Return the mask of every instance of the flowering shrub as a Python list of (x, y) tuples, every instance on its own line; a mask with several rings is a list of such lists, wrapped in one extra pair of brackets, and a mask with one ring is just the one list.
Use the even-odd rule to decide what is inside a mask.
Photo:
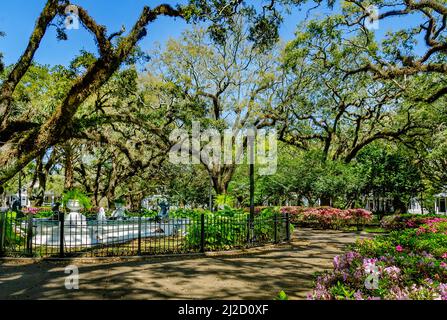
[(372, 213), (364, 209), (349, 209), (345, 210), (329, 207), (304, 208), (302, 207), (283, 207), (279, 210), (283, 213), (289, 213), (291, 216), (291, 221), (298, 224), (326, 229), (337, 229), (354, 224), (359, 227), (372, 220)]
[(402, 230), (408, 228), (416, 228), (426, 223), (431, 220), (434, 221), (447, 221), (447, 218), (440, 218), (436, 216), (423, 215), (405, 214), (398, 215), (393, 215), (385, 216), (381, 221), (381, 227), (387, 230)]
[(28, 207), (30, 208), (26, 208), (22, 211), (26, 214), (32, 214), (34, 215), (38, 213), (39, 212), (39, 208), (38, 208)]
[(47, 207), (31, 207), (23, 209), (23, 213), (27, 214), (31, 214), (34, 215), (35, 218), (46, 218), (52, 216), (53, 212), (52, 212), (51, 208)]
[(315, 288), (309, 296), (309, 299), (399, 299), (414, 299), (418, 300), (435, 299), (447, 300), (447, 222), (442, 219), (427, 219), (426, 223), (417, 228), (410, 228), (400, 231), (393, 231), (388, 235), (359, 241), (352, 247), (352, 251), (334, 258), (334, 267), (332, 271), (323, 273), (317, 277)]

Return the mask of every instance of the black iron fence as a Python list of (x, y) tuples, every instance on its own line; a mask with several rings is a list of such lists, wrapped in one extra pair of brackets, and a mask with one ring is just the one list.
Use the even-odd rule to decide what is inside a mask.
[(290, 240), (291, 226), (288, 214), (277, 214), (269, 216), (255, 216), (252, 222), (248, 215), (225, 216), (221, 215), (200, 215), (188, 218), (174, 218), (162, 219), (158, 218), (130, 217), (119, 220), (85, 218), (85, 216), (60, 214), (58, 219), (51, 218), (45, 219), (34, 218), (31, 214), (19, 217), (15, 212), (0, 213), (0, 256), (58, 257), (73, 256), (89, 257), (151, 255), (170, 253), (180, 253), (214, 251), (257, 246), (269, 243), (277, 243)]

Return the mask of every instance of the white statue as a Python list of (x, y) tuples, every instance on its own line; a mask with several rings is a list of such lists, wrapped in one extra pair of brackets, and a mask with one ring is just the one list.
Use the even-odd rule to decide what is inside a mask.
[(70, 212), (65, 218), (65, 225), (78, 225), (82, 226), (83, 225), (87, 225), (86, 221), (86, 217), (79, 212), (82, 207), (78, 200), (69, 200), (67, 203), (66, 207), (70, 210)]
[(126, 217), (124, 206), (122, 203), (115, 203), (115, 205), (116, 209), (113, 211), (112, 216), (115, 219), (122, 219)]
[(101, 206), (97, 215), (97, 221), (106, 221), (107, 219), (104, 208), (102, 207)]

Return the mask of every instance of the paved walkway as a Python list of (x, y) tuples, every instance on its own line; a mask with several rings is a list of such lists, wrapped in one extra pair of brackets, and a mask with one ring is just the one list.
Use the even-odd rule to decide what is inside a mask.
[(64, 266), (79, 263), (75, 261), (28, 263), (20, 263), (0, 260), (0, 299), (273, 299), (280, 290), (284, 290), (292, 299), (303, 299), (312, 288), (313, 276), (314, 272), (331, 268), (333, 257), (342, 252), (345, 246), (366, 235), (357, 233), (345, 233), (333, 231), (316, 231), (301, 229), (295, 231), (294, 240), (291, 244), (272, 249), (257, 249), (243, 255), (195, 256), (157, 257), (139, 261), (113, 261), (109, 260), (91, 264), (79, 264), (80, 279), (79, 290), (66, 290), (64, 284), (65, 279)]

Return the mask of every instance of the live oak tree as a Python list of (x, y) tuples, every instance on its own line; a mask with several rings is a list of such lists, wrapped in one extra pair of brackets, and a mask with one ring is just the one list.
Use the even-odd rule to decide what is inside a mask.
[(128, 196), (133, 199), (132, 203), (138, 203), (137, 195), (144, 197), (147, 191), (144, 182), (150, 180), (151, 176), (155, 175), (162, 162), (166, 160), (166, 154), (171, 146), (168, 137), (173, 128), (174, 114), (180, 109), (172, 97), (173, 93), (160, 88), (157, 82), (152, 79), (139, 76), (134, 68), (128, 68), (114, 75), (106, 85), (92, 95), (86, 104), (81, 107), (71, 134), (82, 157), (79, 157), (75, 167), (75, 174), (77, 181), (93, 199), (97, 206), (102, 198), (107, 198), (109, 207), (117, 196), (116, 190), (120, 189), (120, 196)]
[(297, 33), (296, 39), (289, 43), (284, 53), (284, 73), (282, 79), (282, 90), (278, 90), (277, 102), (269, 117), (274, 120), (280, 133), (279, 139), (303, 149), (321, 146), (324, 159), (341, 160), (348, 162), (355, 158), (359, 151), (370, 143), (379, 140), (387, 140), (412, 145), (414, 141), (430, 132), (430, 124), (421, 115), (422, 111), (418, 105), (408, 102), (404, 91), (391, 80), (372, 79), (367, 73), (356, 73), (347, 78), (345, 69), (354, 68), (362, 58), (356, 43), (363, 40), (355, 37), (350, 37), (350, 44), (343, 44), (344, 33), (336, 28), (341, 21), (340, 17), (331, 17), (321, 21), (313, 19), (302, 26), (303, 31)]
[[(219, 44), (227, 30), (234, 24), (233, 16), (240, 13), (250, 22), (250, 38), (255, 41), (259, 47), (269, 46), (278, 38), (277, 29), (281, 20), (281, 15), (276, 6), (293, 3), (297, 4), (302, 2), (286, 0), (261, 2), (260, 6), (248, 5), (243, 0), (213, 1), (190, 0), (186, 5), (173, 5), (162, 4), (152, 8), (147, 6), (143, 8), (138, 19), (126, 35), (124, 30), (109, 32), (106, 27), (96, 22), (83, 7), (65, 0), (48, 0), (38, 18), (25, 50), (18, 60), (7, 72), (2, 79), (0, 86), (0, 140), (2, 144), (0, 150), (0, 185), (4, 184), (31, 161), (38, 157), (48, 149), (71, 138), (69, 127), (74, 125), (74, 118), (79, 108), (90, 95), (104, 85), (134, 51), (139, 41), (148, 34), (147, 26), (160, 16), (176, 17), (192, 21), (208, 21), (209, 32), (213, 40)], [(72, 82), (63, 93), (63, 97), (43, 121), (37, 123), (25, 113), (17, 115), (14, 111), (15, 102), (19, 99), (16, 89), (33, 64), (33, 60), (42, 40), (50, 27), (56, 26), (59, 40), (68, 40), (63, 26), (66, 8), (69, 4), (76, 5), (79, 20), (81, 25), (93, 35), (97, 46), (97, 52), (88, 68), (75, 75)]]
[[(2, 60), (3, 59), (3, 55), (1, 51), (0, 54), (0, 73), (2, 73), (4, 69), (4, 64)], [(5, 35), (4, 32), (0, 31), (0, 37), (3, 37)]]
[(80, 23), (94, 36), (98, 51), (98, 54), (89, 68), (75, 78), (73, 83), (66, 91), (64, 97), (60, 103), (43, 123), (37, 123), (24, 115), (18, 117), (14, 116), (13, 107), (16, 96), (16, 88), (32, 65), (34, 56), (49, 27), (53, 25), (56, 19), (61, 18), (56, 22), (59, 39), (67, 39), (63, 26), (66, 8), (71, 3), (61, 0), (48, 0), (38, 18), (25, 50), (17, 62), (3, 79), (0, 88), (0, 139), (3, 143), (0, 151), (0, 184), (4, 183), (13, 176), (22, 168), (46, 149), (68, 138), (67, 129), (72, 123), (73, 118), (79, 107), (89, 96), (92, 92), (104, 85), (107, 81), (133, 51), (140, 39), (147, 35), (146, 26), (161, 16), (178, 17), (193, 20), (212, 18), (215, 24), (223, 25), (228, 18), (243, 5), (242, 1), (216, 1), (209, 3), (194, 1), (183, 7), (163, 4), (154, 8), (144, 7), (139, 17), (126, 36), (123, 29), (117, 32), (107, 32), (106, 27), (97, 23), (82, 6), (77, 6)]
[(88, 29), (94, 36), (98, 47), (99, 56), (84, 73), (76, 77), (74, 82), (66, 92), (62, 101), (42, 124), (37, 124), (25, 115), (16, 118), (13, 113), (13, 103), (16, 99), (15, 92), (18, 85), (32, 64), (33, 58), (49, 26), (56, 17), (64, 15), (64, 11), (68, 3), (64, 1), (48, 0), (37, 21), (27, 47), (19, 60), (1, 83), (0, 92), (0, 139), (3, 143), (1, 147), (0, 158), (0, 184), (2, 184), (13, 176), (28, 163), (50, 147), (67, 138), (67, 129), (70, 125), (80, 105), (88, 98), (91, 93), (101, 87), (120, 66), (125, 59), (131, 54), (139, 40), (146, 35), (146, 26), (160, 15), (173, 16), (183, 16), (181, 9), (176, 9), (167, 5), (161, 5), (153, 9), (145, 7), (140, 16), (127, 36), (123, 36), (121, 32), (109, 34), (104, 26), (98, 24), (82, 7), (78, 6), (79, 18), (84, 27)]
[[(178, 98), (183, 100), (188, 112), (182, 117), (177, 116), (179, 126), (191, 130), (191, 122), (196, 121), (200, 122), (202, 129), (214, 129), (221, 134), (220, 146), (223, 151), (223, 134), (225, 129), (229, 129), (233, 134), (233, 143), (236, 136), (244, 130), (253, 126), (260, 128), (272, 125), (269, 120), (262, 116), (266, 105), (270, 104), (277, 68), (275, 50), (258, 49), (255, 43), (249, 41), (249, 34), (241, 18), (231, 29), (226, 31), (225, 41), (217, 43), (210, 37), (204, 29), (196, 29), (184, 33), (180, 41), (171, 40), (167, 43), (166, 50), (155, 55), (152, 74), (159, 78), (168, 86), (179, 88), (179, 92), (183, 91), (183, 95)], [(200, 161), (211, 177), (215, 191), (220, 195), (226, 192), (236, 167), (235, 163), (223, 163), (222, 157), (215, 164), (206, 157), (201, 157)], [(200, 150), (190, 150), (196, 152)]]
[(401, 146), (392, 146), (381, 143), (376, 143), (370, 145), (362, 150), (357, 157), (356, 164), (359, 168), (359, 173), (363, 179), (363, 183), (358, 186), (361, 191), (364, 195), (372, 196), (376, 199), (390, 199), (395, 212), (406, 213), (410, 199), (415, 198), (420, 199), (420, 195), (424, 190), (423, 178), (421, 168), (417, 163), (418, 160), (414, 153)]
[[(434, 0), (418, 1), (414, 0), (394, 1), (377, 1), (369, 2), (357, 0), (348, 0), (343, 3), (341, 18), (338, 28), (346, 33), (356, 33), (362, 38), (362, 42), (357, 44), (361, 50), (359, 54), (361, 58), (356, 67), (345, 69), (348, 75), (364, 72), (368, 73), (376, 79), (389, 79), (397, 81), (406, 87), (405, 81), (410, 78), (419, 79), (416, 90), (412, 90), (412, 98), (416, 101), (432, 103), (443, 97), (447, 92), (446, 80), (447, 68), (446, 54), (447, 44), (446, 36), (447, 6), (446, 1)], [(382, 39), (372, 30), (367, 29), (372, 18), (376, 20), (379, 29), (385, 24), (392, 25), (392, 31), (387, 32)], [(368, 5), (376, 6), (378, 13), (377, 17), (373, 17), (369, 14)]]

